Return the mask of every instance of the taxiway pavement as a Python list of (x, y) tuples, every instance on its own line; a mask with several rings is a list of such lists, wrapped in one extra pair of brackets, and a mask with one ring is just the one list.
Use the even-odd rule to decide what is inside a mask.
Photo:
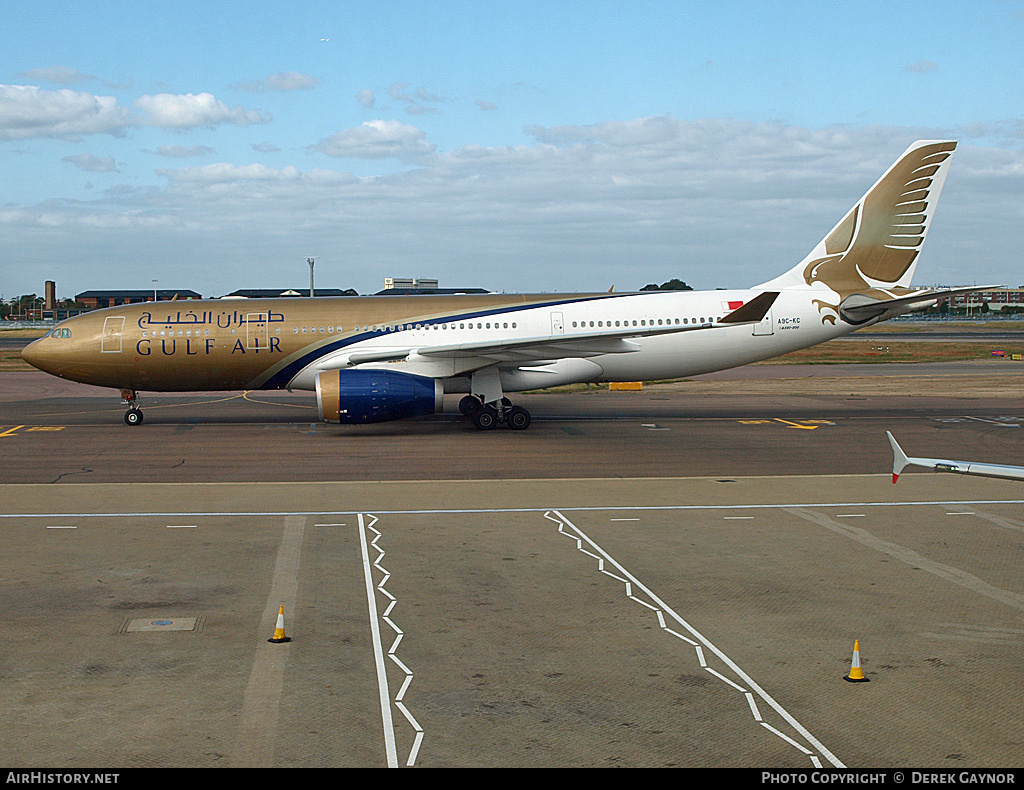
[[(1021, 464), (1024, 416), (1013, 378), (978, 398), (944, 367), (949, 387), (921, 397), (907, 378), (901, 395), (816, 394), (778, 370), (775, 383), (733, 381), (736, 388), (777, 386), (771, 394), (722, 395), (714, 380), (627, 393), (600, 392), (527, 396), (536, 421), (526, 432), (477, 433), (454, 415), (354, 429), (311, 424), (308, 397), (260, 394), (146, 398), (146, 423), (128, 428), (109, 392), (59, 391), (60, 381), (0, 378), (0, 537), (0, 599), (5, 641), (0, 657), (0, 702), (6, 714), (0, 764), (23, 766), (500, 766), (1013, 767), (1021, 763), (1024, 653), (1024, 488), (1012, 482), (908, 471), (892, 486), (886, 428), (912, 453)], [(846, 683), (855, 638), (869, 683)], [(268, 643), (283, 605), (290, 643)]]

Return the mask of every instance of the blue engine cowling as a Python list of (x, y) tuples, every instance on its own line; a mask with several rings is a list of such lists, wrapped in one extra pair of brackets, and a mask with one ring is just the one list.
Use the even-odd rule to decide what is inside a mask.
[(322, 370), (316, 377), (316, 391), (320, 420), (331, 423), (358, 424), (388, 421), (436, 413), (442, 411), (443, 387), (441, 381), (426, 377), (380, 369)]

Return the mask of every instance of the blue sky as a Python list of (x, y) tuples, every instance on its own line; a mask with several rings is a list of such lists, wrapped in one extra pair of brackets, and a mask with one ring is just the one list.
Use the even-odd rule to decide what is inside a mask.
[(42, 292), (43, 279), (56, 279), (61, 297), (92, 288), (188, 287), (214, 297), (241, 287), (289, 287), (308, 281), (307, 256), (317, 257), (317, 284), (374, 292), (387, 276), (439, 277), (443, 285), (521, 291), (629, 290), (676, 277), (704, 288), (753, 285), (797, 263), (909, 144), (923, 137), (956, 138), (961, 144), (916, 276), (919, 283), (1024, 282), (1018, 236), (1024, 214), (1024, 1), (893, 3), (331, 2), (89, 2), (77, 4), (8, 0), (0, 44), (0, 295)]

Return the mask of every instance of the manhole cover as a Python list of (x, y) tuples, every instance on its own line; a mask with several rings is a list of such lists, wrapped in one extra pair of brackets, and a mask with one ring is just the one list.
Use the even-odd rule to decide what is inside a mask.
[(126, 630), (128, 632), (180, 631), (191, 631), (195, 629), (198, 617), (166, 617), (164, 618), (138, 618), (130, 621)]

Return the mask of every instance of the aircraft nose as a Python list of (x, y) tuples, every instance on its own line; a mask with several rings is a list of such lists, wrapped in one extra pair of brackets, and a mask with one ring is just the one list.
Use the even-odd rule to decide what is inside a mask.
[(44, 371), (49, 372), (47, 363), (51, 356), (48, 352), (47, 343), (48, 338), (44, 337), (36, 340), (28, 344), (21, 352), (21, 358), (32, 366)]

